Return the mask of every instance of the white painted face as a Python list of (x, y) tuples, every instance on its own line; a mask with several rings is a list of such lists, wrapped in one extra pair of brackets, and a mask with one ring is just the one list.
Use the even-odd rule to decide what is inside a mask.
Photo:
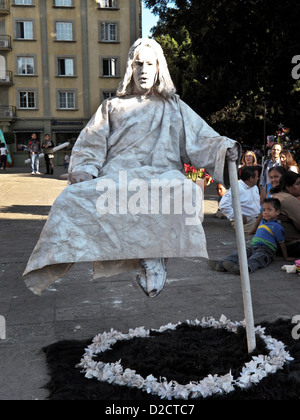
[(140, 94), (144, 95), (150, 92), (154, 85), (156, 81), (157, 77), (158, 68), (156, 55), (152, 48), (147, 47), (140, 51), (136, 57), (132, 65), (133, 69), (134, 89), (133, 94)]

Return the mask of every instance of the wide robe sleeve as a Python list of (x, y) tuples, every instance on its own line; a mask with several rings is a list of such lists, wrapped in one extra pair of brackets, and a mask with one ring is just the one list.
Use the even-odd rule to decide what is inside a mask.
[(69, 168), (69, 173), (76, 172), (85, 172), (97, 178), (106, 161), (107, 151), (107, 140), (110, 133), (109, 110), (109, 101), (104, 101), (95, 114), (86, 126), (81, 132), (73, 148)]
[[(186, 104), (183, 101), (179, 100), (179, 105), (183, 119), (185, 135), (185, 143), (184, 147), (186, 156), (190, 164), (196, 168), (204, 167), (216, 183), (217, 181), (229, 188), (229, 181), (228, 170), (226, 160), (226, 152), (236, 144), (239, 146), (239, 157), (241, 152), (239, 143), (224, 136), (221, 136), (212, 128), (195, 112)], [(238, 158), (237, 163), (238, 165), (239, 160)]]

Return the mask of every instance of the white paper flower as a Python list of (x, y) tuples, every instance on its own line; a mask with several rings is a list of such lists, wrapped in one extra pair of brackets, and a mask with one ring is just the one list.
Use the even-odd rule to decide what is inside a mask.
[(149, 335), (149, 331), (148, 331), (143, 327), (139, 327), (134, 330), (130, 329), (129, 331), (129, 335), (132, 337), (147, 337)]
[(178, 383), (174, 381), (174, 387), (173, 385), (174, 391), (174, 395), (179, 399), (188, 400), (189, 394), (190, 394), (190, 390), (187, 386), (179, 384)]
[(152, 375), (148, 375), (150, 376), (146, 377), (144, 384), (144, 390), (149, 394), (153, 392), (156, 394), (159, 386), (157, 379)]
[(141, 375), (135, 374), (131, 381), (131, 385), (133, 388), (142, 389), (144, 385), (145, 380), (144, 379)]
[(166, 378), (162, 378), (165, 380), (161, 383), (160, 383), (157, 391), (157, 395), (161, 397), (161, 399), (168, 399), (168, 400), (172, 399), (173, 395), (173, 385), (172, 381), (168, 382), (167, 383)]

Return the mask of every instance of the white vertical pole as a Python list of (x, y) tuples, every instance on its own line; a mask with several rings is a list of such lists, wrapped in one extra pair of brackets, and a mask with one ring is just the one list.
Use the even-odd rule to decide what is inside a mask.
[(232, 201), (233, 205), (236, 234), (237, 245), (239, 256), (240, 274), (241, 278), (244, 308), (246, 325), (248, 348), (249, 353), (252, 353), (256, 348), (256, 343), (254, 321), (252, 304), (251, 291), (248, 267), (246, 248), (243, 223), (238, 183), (236, 162), (228, 160), (229, 176), (232, 195)]

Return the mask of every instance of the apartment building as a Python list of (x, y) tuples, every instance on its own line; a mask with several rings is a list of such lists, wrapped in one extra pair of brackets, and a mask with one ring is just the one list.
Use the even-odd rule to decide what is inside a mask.
[(124, 73), (129, 49), (133, 42), (141, 36), (141, 0), (0, 0), (0, 127), (4, 133), (8, 131), (14, 134), (14, 143), (10, 145), (10, 150), (13, 154), (15, 165), (23, 164), (27, 154), (26, 147), (32, 133), (36, 132), (42, 142), (46, 133), (50, 134), (56, 146), (68, 141), (73, 145), (80, 132), (95, 112), (102, 101), (109, 96), (113, 96)]

